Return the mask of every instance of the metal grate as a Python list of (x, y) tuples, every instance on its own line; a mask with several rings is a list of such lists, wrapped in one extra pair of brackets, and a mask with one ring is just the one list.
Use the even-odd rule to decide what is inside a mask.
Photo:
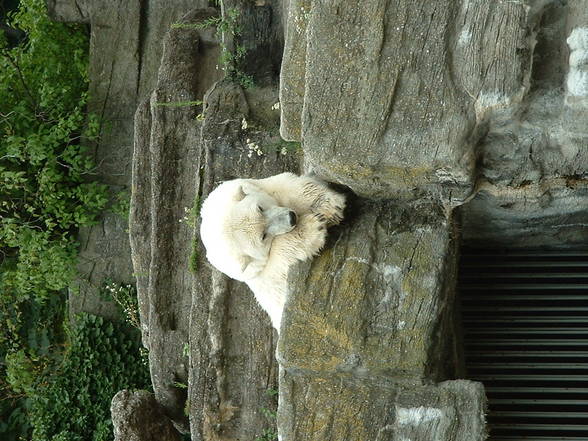
[(483, 382), (489, 401), (489, 413), (487, 419), (491, 432), (490, 440), (511, 441), (531, 440), (536, 441), (588, 441), (588, 252), (540, 252), (464, 250), (460, 262), (459, 288), (462, 308), (467, 372), (469, 378)]

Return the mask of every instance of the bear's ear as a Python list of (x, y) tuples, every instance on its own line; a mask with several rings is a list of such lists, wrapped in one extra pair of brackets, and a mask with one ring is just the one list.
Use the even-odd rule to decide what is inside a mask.
[(237, 190), (234, 196), (234, 199), (236, 202), (240, 201), (244, 199), (246, 195), (243, 189), (242, 185), (240, 185)]
[(245, 198), (245, 196), (256, 193), (260, 192), (260, 189), (254, 184), (246, 181), (241, 183), (239, 187), (236, 195), (235, 198), (236, 201), (239, 201)]

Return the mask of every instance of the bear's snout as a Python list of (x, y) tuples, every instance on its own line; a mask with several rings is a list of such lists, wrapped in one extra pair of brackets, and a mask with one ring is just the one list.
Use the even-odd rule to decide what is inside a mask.
[(297, 216), (295, 212), (294, 211), (290, 211), (289, 214), (290, 225), (293, 227), (296, 225), (297, 221)]

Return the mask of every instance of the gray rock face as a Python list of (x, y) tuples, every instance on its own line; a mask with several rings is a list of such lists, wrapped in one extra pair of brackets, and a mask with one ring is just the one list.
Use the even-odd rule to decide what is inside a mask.
[(372, 1), (358, 3), (338, 2), (327, 5), (301, 1), (291, 3), (288, 21), (288, 33), (282, 66), (281, 95), (283, 114), (282, 135), (287, 139), (303, 139), (306, 165), (328, 179), (345, 184), (361, 196), (380, 198), (413, 199), (430, 195), (452, 202), (468, 195), (471, 190), (475, 157), (471, 140), (475, 126), (472, 100), (454, 81), (450, 54), (453, 47), (450, 38), (457, 1), (423, 2), (417, 8), (413, 2), (387, 3)]
[[(93, 147), (94, 160), (97, 165), (95, 179), (108, 185), (115, 203), (118, 193), (126, 197), (130, 194), (134, 128), (133, 116), (140, 101), (154, 88), (163, 48), (161, 42), (170, 25), (188, 11), (200, 5), (207, 6), (207, 0), (176, 0), (172, 2), (161, 0), (135, 1), (105, 0), (46, 0), (48, 11), (52, 19), (59, 21), (88, 23), (90, 31), (90, 61), (89, 72), (90, 84), (88, 110), (102, 118), (104, 124), (99, 141)], [(108, 211), (95, 227), (82, 229), (79, 234), (80, 256), (78, 270), (81, 276), (69, 296), (69, 309), (72, 316), (81, 311), (88, 312), (113, 318), (119, 315), (117, 307), (111, 302), (107, 302), (97, 293), (107, 279), (117, 282), (132, 284), (135, 280), (131, 261), (128, 228), (128, 220)]]
[[(261, 309), (245, 284), (230, 280), (207, 263), (204, 255), (199, 255), (197, 267), (198, 276), (192, 291), (192, 305), (190, 315), (190, 365), (189, 394), (190, 424), (193, 440), (255, 439), (269, 423), (260, 410), (275, 407), (267, 391), (276, 390), (278, 365), (274, 358), (276, 337), (268, 317)], [(276, 140), (277, 132), (254, 129), (243, 132), (243, 118), (254, 117), (259, 110), (248, 104), (259, 106), (264, 102), (253, 96), (246, 97), (240, 87), (228, 82), (219, 82), (205, 95), (205, 118), (201, 134), (198, 192), (202, 200), (220, 181), (240, 176), (259, 177), (297, 170), (297, 157), (293, 154), (283, 155), (270, 147)], [(266, 151), (263, 155), (252, 154), (246, 143), (252, 139)], [(198, 237), (198, 223), (193, 234)], [(199, 242), (198, 250), (205, 250)], [(272, 94), (277, 100), (277, 89)], [(272, 107), (266, 100), (264, 106)]]
[(318, 372), (322, 374), (351, 374), (360, 378), (383, 377), (392, 382), (416, 384), (422, 381), (443, 379), (454, 374), (457, 368), (457, 358), (450, 348), (454, 348), (453, 313), (456, 250), (457, 243), (451, 231), (451, 223), (438, 208), (430, 206), (407, 207), (391, 205), (366, 204), (353, 207), (357, 215), (347, 221), (344, 229), (335, 240), (336, 233), (332, 234), (333, 246), (326, 249), (310, 263), (300, 265), (290, 273), (291, 290), (286, 304), (278, 353), (281, 366), (287, 370)]
[(114, 435), (115, 441), (179, 441), (182, 439), (179, 433), (175, 429), (171, 421), (166, 417), (157, 401), (152, 394), (146, 391), (140, 390), (132, 392), (127, 390), (120, 390), (113, 398), (111, 406), (112, 421), (114, 426)]
[[(347, 186), (362, 197), (403, 201), (407, 216), (398, 215), (384, 205), (367, 208), (313, 264), (294, 269), (278, 354), (282, 366), (280, 420), (283, 440), (316, 439), (485, 439), (481, 385), (458, 383), (425, 384), (460, 376), (460, 344), (451, 328), (453, 280), (456, 254), (448, 239), (454, 229), (451, 208), (457, 206), (465, 243), (487, 246), (585, 246), (588, 228), (586, 116), (588, 40), (586, 2), (411, 2), (311, 2), (297, 0), (290, 3), (281, 88), (283, 136), (304, 141), (305, 167)], [(411, 207), (411, 201), (428, 199), (446, 208), (442, 216), (432, 207)], [(447, 392), (452, 406), (442, 411), (434, 405)], [(339, 414), (324, 409), (326, 401), (343, 402)], [(416, 388), (405, 392), (411, 380)], [(459, 430), (452, 420), (465, 424)]]
[(563, 178), (543, 179), (538, 182), (528, 183), (518, 188), (495, 186), (484, 184), (475, 198), (460, 210), (463, 228), (463, 241), (469, 245), (484, 245), (492, 247), (525, 247), (529, 248), (546, 247), (564, 248), (577, 247), (585, 247), (588, 231), (588, 186), (585, 180), (572, 177)]
[[(290, 2), (286, 42), (281, 74), (282, 133), (285, 138), (303, 140), (306, 167), (333, 181), (345, 184), (361, 196), (411, 200), (423, 197), (436, 199), (451, 207), (463, 203), (470, 192), (479, 193), (479, 200), (463, 207), (464, 235), (468, 242), (484, 242), (498, 225), (510, 227), (515, 231), (531, 231), (537, 241), (542, 234), (552, 237), (535, 243), (540, 245), (580, 243), (578, 234), (562, 232), (586, 225), (583, 195), (588, 163), (585, 128), (588, 88), (585, 83), (586, 23), (585, 3), (546, 2), (424, 2), (417, 7), (413, 2), (362, 2), (361, 6), (347, 2), (326, 4), (297, 0)], [(531, 183), (552, 198), (563, 198), (550, 204), (533, 202), (535, 191), (531, 185), (528, 199), (523, 188)], [(554, 220), (553, 211), (574, 221)], [(511, 234), (494, 244), (511, 244)], [(533, 240), (524, 240), (517, 245), (533, 244)], [(571, 179), (575, 188), (565, 186)]]
[(588, 210), (587, 188), (588, 160), (588, 140), (586, 132), (588, 90), (584, 80), (586, 46), (585, 39), (588, 20), (585, 12), (586, 2), (536, 2), (535, 7), (529, 9), (520, 26), (528, 33), (526, 49), (533, 61), (524, 77), (524, 93), (514, 99), (503, 100), (502, 104), (490, 112), (488, 133), (480, 142), (481, 163), (476, 197), (462, 208), (464, 240), (471, 244), (491, 243), (495, 246), (552, 246), (561, 247), (580, 246), (587, 240)]
[[(140, 106), (135, 119), (135, 166), (133, 172), (133, 192), (130, 235), (135, 273), (139, 275), (137, 282), (144, 345), (149, 349), (150, 366), (155, 395), (166, 411), (184, 431), (188, 431), (188, 422), (183, 410), (187, 391), (177, 385), (188, 383), (188, 359), (185, 348), (189, 343), (189, 314), (193, 276), (188, 270), (189, 257), (192, 252), (192, 229), (188, 223), (182, 222), (194, 205), (195, 193), (195, 179), (197, 172), (199, 139), (201, 124), (196, 118), (201, 109), (201, 94), (213, 83), (215, 69), (205, 70), (216, 61), (219, 51), (212, 38), (212, 30), (199, 31), (193, 27), (179, 27), (169, 31), (164, 43), (164, 48), (157, 86), (149, 101)], [(179, 22), (186, 25), (202, 22), (217, 12), (212, 9), (192, 11)]]
[[(245, 284), (230, 281), (210, 267), (201, 253), (197, 208), (201, 200), (221, 181), (241, 176), (264, 177), (284, 171), (297, 171), (298, 158), (295, 152), (281, 154), (282, 143), (278, 135), (279, 113), (270, 107), (278, 101), (276, 85), (245, 92), (238, 86), (227, 81), (215, 82), (222, 73), (216, 69), (220, 49), (210, 30), (203, 30), (194, 25), (212, 14), (211, 10), (195, 10), (184, 17), (166, 36), (157, 86), (150, 99), (139, 107), (135, 120), (135, 142), (131, 223), (131, 240), (133, 261), (138, 280), (138, 287), (144, 343), (150, 349), (150, 365), (155, 396), (182, 431), (190, 430), (193, 439), (255, 439), (270, 423), (260, 410), (275, 407), (274, 399), (266, 392), (276, 389), (278, 367), (274, 359), (275, 337), (268, 319)], [(259, 146), (263, 154), (259, 156), (251, 144)], [(187, 217), (186, 207), (193, 211)], [(182, 383), (188, 385), (187, 390), (180, 387)]]
[(386, 382), (362, 379), (315, 376), (305, 380), (295, 373), (282, 372), (280, 378), (281, 405), (279, 420), (282, 440), (319, 440), (328, 441), (351, 440), (402, 441), (408, 439), (415, 441), (443, 440), (452, 441), (484, 440), (486, 436), (485, 422), (484, 391), (481, 384), (464, 380), (448, 381), (434, 386), (404, 387), (394, 386)]
[(454, 307), (457, 242), (451, 219), (446, 218), (443, 210), (431, 205), (408, 206), (385, 204), (368, 204), (351, 207), (357, 215), (347, 220), (339, 234), (333, 233), (332, 244), (311, 263), (298, 265), (290, 274), (290, 290), (277, 351), (281, 367), (279, 424), (282, 440), (423, 440), (485, 440), (484, 408), (485, 400), (482, 385), (465, 381), (451, 381), (432, 386), (432, 382), (463, 375)]

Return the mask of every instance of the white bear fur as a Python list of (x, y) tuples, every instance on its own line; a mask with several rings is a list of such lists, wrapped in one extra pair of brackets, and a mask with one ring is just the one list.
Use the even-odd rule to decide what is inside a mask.
[[(201, 211), (202, 220), (200, 232), (210, 263), (220, 271), (237, 280), (244, 281), (251, 289), (260, 305), (269, 315), (275, 329), (279, 331), (287, 289), (287, 269), (297, 261), (303, 261), (317, 254), (324, 245), (327, 226), (338, 224), (342, 219), (345, 202), (345, 196), (328, 188), (322, 181), (310, 176), (300, 176), (290, 173), (283, 173), (264, 179), (237, 179), (221, 183), (204, 201)], [(297, 220), (295, 227), (286, 228), (282, 225), (268, 225), (267, 213), (271, 210), (279, 213), (296, 212)], [(279, 230), (277, 235), (266, 234), (270, 226), (272, 231)]]

